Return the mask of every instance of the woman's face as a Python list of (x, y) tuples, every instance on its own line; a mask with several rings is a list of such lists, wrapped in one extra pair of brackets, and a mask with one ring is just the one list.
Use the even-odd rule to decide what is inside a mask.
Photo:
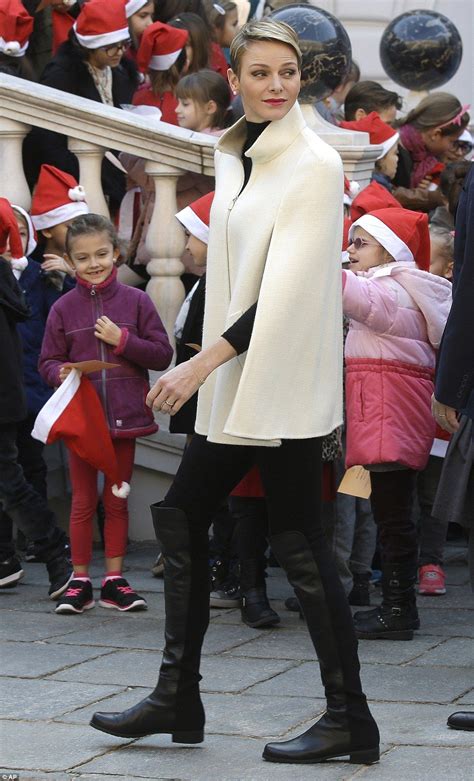
[(129, 18), (129, 29), (133, 40), (138, 44), (145, 30), (153, 21), (154, 6), (152, 1), (147, 3), (138, 11)]
[(218, 42), (221, 47), (229, 47), (239, 28), (238, 21), (238, 13), (237, 8), (226, 13), (223, 28), (215, 28), (216, 37)]
[(251, 122), (263, 122), (281, 119), (287, 114), (296, 102), (300, 89), (301, 78), (296, 53), (290, 45), (276, 41), (253, 41), (241, 58), (239, 75), (229, 69), (228, 74), (229, 82), (234, 93), (241, 95), (246, 118)]
[[(368, 271), (369, 269), (386, 263), (393, 259), (379, 242), (365, 230), (359, 226), (355, 227), (352, 242), (348, 247), (349, 261), (349, 267), (351, 271)], [(356, 248), (355, 242), (361, 245)]]

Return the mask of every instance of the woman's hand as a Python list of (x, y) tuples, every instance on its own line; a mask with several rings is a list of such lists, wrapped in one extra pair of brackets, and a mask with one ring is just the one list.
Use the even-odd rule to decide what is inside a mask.
[(41, 266), (42, 270), (47, 272), (54, 271), (59, 271), (65, 273), (74, 278), (75, 276), (75, 272), (74, 270), (65, 259), (57, 255), (48, 253), (44, 255), (44, 260)]
[(457, 411), (454, 409), (437, 401), (433, 394), (432, 399), (432, 414), (439, 426), (449, 433), (455, 433), (459, 428), (459, 422), (457, 416)]
[(190, 361), (180, 364), (165, 374), (153, 385), (148, 394), (146, 400), (146, 404), (155, 411), (160, 411), (166, 414), (173, 415), (177, 413), (181, 408), (194, 394), (199, 389), (205, 378), (200, 378)]
[(118, 326), (106, 316), (101, 316), (96, 321), (94, 334), (97, 338), (110, 345), (117, 347), (120, 342), (122, 333), (120, 327)]

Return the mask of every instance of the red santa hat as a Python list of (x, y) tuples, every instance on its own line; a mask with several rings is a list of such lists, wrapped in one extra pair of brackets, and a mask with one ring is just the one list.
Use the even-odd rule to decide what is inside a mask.
[(24, 252), (15, 214), (9, 201), (5, 198), (0, 197), (0, 254), (5, 251), (8, 243), (12, 258), (17, 259), (23, 258)]
[(351, 205), (351, 218), (353, 222), (364, 214), (372, 212), (376, 210), (388, 208), (400, 208), (400, 204), (390, 192), (384, 186), (377, 182), (373, 181), (361, 191), (353, 201)]
[(22, 207), (14, 204), (12, 204), (13, 211), (20, 214), (25, 221), (27, 225), (28, 232), (28, 236), (27, 243), (25, 251), (25, 255), (28, 256), (33, 252), (37, 245), (37, 238), (36, 231), (33, 224), (30, 214)]
[(90, 380), (73, 369), (38, 414), (32, 433), (33, 437), (46, 444), (50, 444), (60, 439), (64, 441), (68, 448), (89, 464), (106, 475), (112, 483), (112, 493), (119, 498), (126, 498), (130, 490), (129, 484), (121, 480), (117, 461), (102, 405)]
[(204, 243), (208, 245), (210, 216), (210, 212), (214, 196), (214, 191), (203, 196), (192, 203), (176, 214), (176, 217), (190, 234), (194, 236)]
[(128, 0), (125, 4), (125, 11), (127, 19), (128, 19), (137, 12), (151, 0)]
[(159, 71), (166, 71), (175, 63), (189, 38), (189, 34), (187, 30), (172, 27), (158, 21), (148, 26), (143, 33), (137, 53), (137, 64), (142, 73), (149, 69)]
[(110, 46), (124, 40), (128, 39), (130, 35), (123, 0), (90, 0), (83, 5), (80, 13), (73, 27), (76, 37), (82, 46), (89, 49), (95, 49), (106, 46)]
[(370, 137), (370, 145), (381, 145), (384, 149), (377, 159), (380, 159), (385, 156), (393, 145), (399, 140), (399, 133), (381, 119), (378, 113), (374, 111), (361, 119), (356, 121), (344, 121), (340, 122), (340, 127), (361, 132), (367, 132)]
[(81, 215), (89, 212), (84, 188), (78, 184), (73, 176), (51, 165), (43, 164), (33, 196), (31, 208), (31, 215), (34, 226), (38, 230), (43, 230), (52, 227)]
[(358, 194), (361, 188), (358, 182), (354, 180), (350, 181), (345, 175), (344, 177), (344, 195), (343, 200), (344, 204), (350, 206), (353, 200)]
[(349, 232), (351, 225), (351, 221), (350, 217), (343, 217), (343, 226), (342, 249), (342, 257), (341, 255), (342, 264), (349, 263), (349, 254), (347, 250), (349, 243)]
[(0, 53), (13, 57), (22, 57), (25, 53), (29, 44), (29, 38), (33, 30), (34, 20), (27, 12), (20, 0), (1, 0), (0, 5)]
[(359, 226), (365, 230), (379, 242), (396, 261), (414, 261), (420, 269), (428, 271), (430, 264), (430, 239), (427, 214), (413, 211), (401, 207), (380, 209), (362, 216), (351, 225), (349, 232), (349, 240), (353, 238), (355, 228)]

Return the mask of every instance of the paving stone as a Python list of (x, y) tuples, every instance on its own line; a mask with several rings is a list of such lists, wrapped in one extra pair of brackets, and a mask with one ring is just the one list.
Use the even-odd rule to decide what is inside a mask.
[(452, 710), (463, 710), (463, 708), (457, 706), (464, 705), (474, 705), (474, 687), (460, 698), (456, 700), (455, 706)]
[(84, 661), (93, 656), (100, 656), (108, 653), (108, 649), (93, 648), (89, 647), (61, 646), (50, 644), (43, 641), (37, 641), (33, 643), (7, 642), (0, 644), (1, 672), (4, 676), (17, 676), (25, 678), (34, 678), (64, 669)]
[(154, 650), (162, 650), (164, 645), (164, 619), (151, 617), (143, 618), (144, 612), (127, 614), (111, 611), (106, 613), (113, 616), (107, 621), (107, 631), (104, 631), (104, 624), (97, 624), (91, 628), (81, 627), (81, 620), (78, 621), (78, 630), (54, 639), (57, 643), (112, 648), (130, 648)]
[[(53, 613), (50, 615), (43, 615), (40, 617), (34, 613), (18, 613), (14, 611), (3, 611), (0, 615), (0, 640), (32, 641), (50, 638), (74, 631), (76, 625), (70, 622), (75, 620), (70, 616), (63, 616)], [(81, 619), (90, 620), (88, 616), (81, 617)]]
[(449, 638), (445, 642), (426, 652), (408, 664), (415, 666), (444, 666), (467, 667), (474, 668), (474, 642), (469, 638)]
[(114, 748), (111, 742), (105, 741), (100, 733), (87, 727), (65, 724), (55, 724), (53, 734), (50, 722), (35, 722), (0, 720), (0, 728), (2, 739), (2, 766), (9, 770), (55, 771), (66, 770), (99, 756)]
[[(423, 675), (418, 668), (405, 666), (401, 667), (379, 664), (370, 665), (364, 664), (361, 672), (364, 689), (369, 699), (391, 701), (438, 702), (451, 702), (465, 692), (470, 681), (465, 668), (450, 667), (448, 676), (443, 668), (430, 668), (429, 674)], [(280, 695), (301, 697), (310, 696), (322, 697), (317, 665), (310, 662), (304, 662), (301, 666), (297, 667), (254, 686), (248, 692), (253, 694)]]
[[(123, 684), (151, 688), (156, 684), (158, 670), (161, 662), (161, 654), (147, 651), (123, 651), (119, 650), (105, 657), (85, 662), (62, 671), (51, 677), (57, 680)], [(229, 658), (216, 656), (203, 658), (202, 669), (203, 680), (202, 685), (203, 690), (220, 691), (238, 691), (286, 670), (291, 666), (291, 662), (276, 660), (254, 660), (250, 665), (246, 659)]]
[(474, 638), (474, 612), (470, 610), (454, 610), (446, 608), (439, 608), (436, 610), (426, 609), (422, 607), (419, 611), (421, 624), (421, 629), (417, 631), (419, 635), (428, 635), (462, 636)]
[(397, 779), (404, 779), (408, 781), (432, 781), (436, 780), (449, 781), (472, 781), (473, 775), (474, 749), (464, 748), (451, 749), (416, 746), (402, 746), (394, 748), (382, 756), (380, 762), (366, 768), (357, 778), (363, 781), (393, 781)]
[(403, 664), (412, 660), (416, 660), (432, 648), (446, 641), (446, 638), (441, 636), (438, 637), (431, 635), (423, 637), (416, 634), (414, 638), (411, 642), (391, 642), (384, 640), (359, 642), (359, 657), (362, 663), (366, 663)]
[[(315, 720), (325, 709), (325, 700), (313, 700), (309, 698), (303, 701), (290, 697), (266, 698), (243, 694), (219, 694), (203, 693), (203, 701), (206, 712), (206, 734), (222, 734), (254, 737), (283, 736), (304, 722)], [(110, 697), (101, 700), (99, 704), (91, 704), (57, 717), (57, 721), (68, 723), (87, 724), (94, 712), (98, 710), (108, 712), (121, 711), (134, 705), (144, 696), (143, 688), (135, 688), (117, 694), (112, 692)]]
[(472, 733), (449, 729), (446, 724), (448, 716), (456, 709), (451, 705), (429, 705), (417, 703), (408, 704), (371, 702), (370, 707), (379, 727), (382, 743), (388, 744), (426, 745), (439, 746), (472, 746), (474, 742)]
[(115, 778), (114, 774), (119, 773), (132, 780), (135, 774), (150, 779), (164, 778), (176, 781), (209, 781), (214, 778), (220, 781), (288, 781), (296, 776), (299, 781), (313, 781), (317, 777), (318, 781), (345, 781), (353, 777), (356, 767), (344, 762), (334, 762), (317, 766), (317, 774), (313, 765), (299, 765), (296, 772), (287, 765), (282, 765), (264, 762), (260, 757), (266, 741), (251, 739), (212, 735), (200, 746), (190, 747), (173, 745), (167, 736), (155, 736), (139, 740), (131, 746), (120, 749), (81, 766), (81, 773), (104, 773)]
[(123, 691), (123, 687), (112, 685), (104, 685), (84, 683), (54, 681), (49, 679), (43, 680), (32, 680), (20, 678), (2, 678), (0, 682), (3, 714), (9, 718), (26, 720), (39, 719), (50, 719), (87, 704), (96, 702), (119, 691)]
[(417, 595), (418, 606), (424, 609), (429, 609), (436, 610), (450, 608), (462, 608), (474, 611), (474, 596), (472, 592), (461, 585), (454, 585), (448, 584), (446, 595), (430, 596)]

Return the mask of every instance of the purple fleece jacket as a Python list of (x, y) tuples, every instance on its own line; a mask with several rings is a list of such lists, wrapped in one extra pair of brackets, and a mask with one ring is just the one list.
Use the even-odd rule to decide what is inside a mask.
[[(54, 304), (49, 315), (39, 361), (39, 371), (44, 380), (53, 387), (60, 385), (59, 370), (64, 363), (95, 359), (119, 364), (116, 368), (93, 373), (89, 376), (102, 402), (112, 438), (135, 438), (153, 433), (158, 429), (151, 410), (144, 404), (149, 387), (148, 369), (163, 370), (169, 366), (173, 352), (163, 325), (151, 300), (146, 293), (118, 282), (115, 268), (109, 278), (99, 285), (92, 285), (78, 278), (76, 288), (65, 295)], [(94, 334), (96, 320), (104, 314), (123, 330), (121, 340), (116, 348), (98, 339)]]

